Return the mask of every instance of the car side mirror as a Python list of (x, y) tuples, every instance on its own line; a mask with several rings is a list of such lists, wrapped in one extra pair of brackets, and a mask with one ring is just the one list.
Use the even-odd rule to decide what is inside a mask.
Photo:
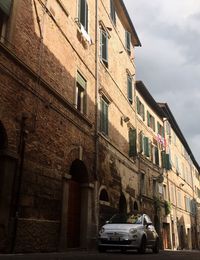
[(109, 221), (104, 222), (107, 224), (108, 224), (111, 222)]

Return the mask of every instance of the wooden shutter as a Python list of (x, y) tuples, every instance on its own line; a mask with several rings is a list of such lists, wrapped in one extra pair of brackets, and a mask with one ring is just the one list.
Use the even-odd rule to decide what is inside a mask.
[(136, 139), (136, 129), (129, 129), (129, 156), (136, 156), (137, 154)]
[(152, 128), (154, 132), (155, 130), (155, 119), (152, 115)]
[(140, 113), (140, 102), (138, 96), (136, 98), (137, 112), (139, 115)]
[(149, 151), (149, 141), (148, 137), (144, 137), (144, 153), (148, 158), (150, 156)]
[(108, 65), (108, 38), (107, 33), (103, 30), (101, 30), (101, 57), (102, 61), (106, 64), (104, 65)]
[(101, 131), (105, 134), (107, 135), (108, 133), (108, 104), (102, 97), (101, 104)]
[(150, 128), (151, 123), (150, 125), (150, 114), (148, 110), (147, 113), (147, 124)]
[(12, 2), (12, 0), (0, 0), (0, 8), (4, 13), (5, 14), (8, 16), (9, 16)]
[(112, 20), (115, 25), (116, 25), (116, 17), (115, 8), (113, 0), (110, 0), (110, 15)]
[(145, 113), (144, 106), (145, 105), (141, 104), (142, 116), (144, 122), (145, 120)]
[(127, 31), (125, 31), (125, 45), (127, 50), (130, 56), (131, 50), (131, 34)]
[(127, 81), (128, 87), (127, 85), (128, 91), (128, 98), (131, 104), (132, 104), (133, 100), (132, 87), (132, 77), (131, 79), (130, 75), (127, 74)]
[(88, 33), (88, 4), (86, 0), (85, 5), (85, 29)]
[(140, 132), (139, 137), (140, 151), (141, 154), (143, 151), (143, 136), (142, 132)]
[(82, 24), (86, 31), (88, 31), (88, 5), (86, 0), (79, 0), (79, 20), (81, 24)]

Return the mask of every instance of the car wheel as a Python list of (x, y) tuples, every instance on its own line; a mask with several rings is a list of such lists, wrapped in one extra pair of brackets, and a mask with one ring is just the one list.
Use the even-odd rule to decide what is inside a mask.
[(138, 250), (139, 253), (144, 254), (146, 251), (146, 237), (144, 236), (143, 235), (140, 246)]
[(159, 253), (159, 239), (156, 239), (155, 244), (152, 250), (153, 250), (153, 253), (157, 253), (155, 254)]
[(98, 250), (100, 254), (101, 253), (106, 252), (106, 248), (102, 246), (98, 246)]

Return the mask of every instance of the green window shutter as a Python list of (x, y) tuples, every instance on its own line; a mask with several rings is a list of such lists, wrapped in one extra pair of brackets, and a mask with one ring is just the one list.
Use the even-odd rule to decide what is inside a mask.
[(147, 110), (147, 125), (150, 126), (151, 125), (150, 122), (150, 114)]
[(166, 169), (169, 170), (173, 167), (171, 167), (170, 159), (170, 155), (169, 154), (165, 154), (166, 158)]
[(136, 156), (137, 154), (136, 139), (136, 129), (130, 129), (129, 132), (129, 154), (130, 158), (132, 156)]
[(163, 168), (167, 169), (166, 168), (167, 163), (166, 160), (166, 155), (165, 151), (161, 151), (162, 167)]
[(105, 63), (103, 64), (108, 65), (108, 38), (107, 33), (103, 30), (101, 30), (101, 60)]
[(113, 0), (110, 0), (110, 15), (112, 20), (115, 25), (116, 25), (116, 15), (115, 8)]
[(8, 16), (9, 16), (12, 2), (12, 0), (0, 0), (0, 8), (4, 13), (5, 14)]
[(88, 5), (86, 0), (79, 0), (79, 20), (81, 24), (82, 24), (86, 31), (88, 31)]
[(127, 31), (125, 31), (125, 45), (127, 50), (130, 56), (131, 50), (131, 34)]
[(165, 134), (164, 131), (164, 127), (162, 127), (162, 134), (161, 134), (164, 139)]
[(85, 10), (86, 8), (85, 17), (85, 28), (88, 33), (88, 4), (86, 1), (86, 5)]
[(143, 151), (143, 134), (141, 133), (140, 132), (139, 137), (140, 151), (141, 154)]
[(160, 125), (158, 121), (157, 124), (157, 133), (160, 134)]
[(144, 137), (144, 153), (148, 158), (150, 156), (149, 149), (149, 141), (148, 137)]
[(139, 115), (140, 113), (140, 105), (138, 95), (136, 98), (137, 112)]
[(101, 130), (104, 134), (108, 135), (108, 104), (103, 98), (101, 101), (101, 117), (100, 126)]
[(127, 74), (127, 83), (128, 87), (127, 85), (128, 91), (128, 98), (130, 103), (132, 104), (133, 100), (132, 85), (132, 77), (131, 79), (130, 75)]
[(155, 130), (155, 119), (156, 118), (152, 117), (152, 128), (154, 132)]
[(142, 113), (143, 121), (145, 121), (145, 115), (144, 106), (145, 105), (141, 104), (142, 109)]

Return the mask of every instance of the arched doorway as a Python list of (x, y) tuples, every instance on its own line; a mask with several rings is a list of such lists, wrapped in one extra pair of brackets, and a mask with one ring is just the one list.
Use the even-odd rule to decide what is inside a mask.
[(87, 170), (83, 162), (77, 159), (77, 160), (73, 161), (73, 162), (70, 168), (70, 172), (71, 178), (69, 181), (69, 186), (68, 207), (68, 214), (67, 219), (68, 217), (67, 226), (67, 244), (69, 248), (75, 248), (80, 247), (81, 225), (81, 218), (84, 205), (83, 201), (82, 190), (81, 185), (88, 182), (88, 177)]
[(120, 195), (119, 204), (119, 213), (127, 213), (127, 204), (126, 199), (123, 193)]

